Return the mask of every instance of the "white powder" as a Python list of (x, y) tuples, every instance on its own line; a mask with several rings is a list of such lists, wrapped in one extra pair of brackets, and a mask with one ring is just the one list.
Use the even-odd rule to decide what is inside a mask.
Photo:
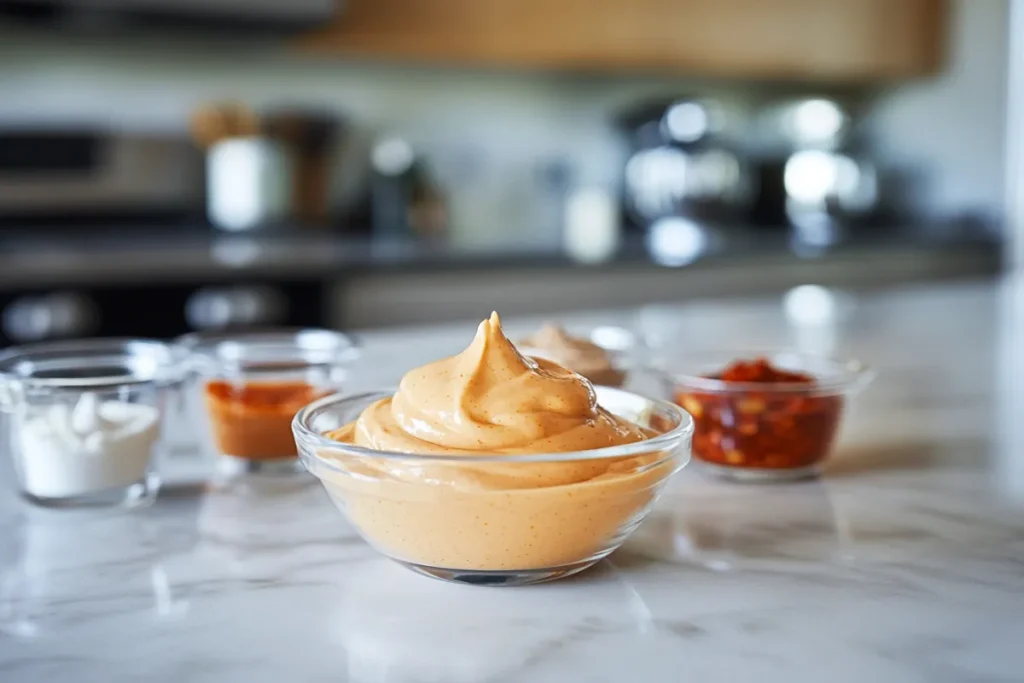
[(15, 439), (22, 470), (25, 490), (32, 495), (49, 498), (60, 498), (87, 494), (132, 484), (144, 479), (159, 432), (159, 410), (150, 406), (114, 401), (100, 402), (94, 393), (84, 393), (73, 407), (59, 404), (18, 416), (15, 425)]

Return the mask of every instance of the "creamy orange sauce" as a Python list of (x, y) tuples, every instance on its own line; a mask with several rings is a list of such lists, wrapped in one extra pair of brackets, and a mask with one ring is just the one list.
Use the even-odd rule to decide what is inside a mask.
[(480, 324), (473, 342), (464, 352), (408, 372), (403, 378), (395, 397), (376, 402), (361, 415), (349, 433), (342, 431), (333, 437), (372, 449), (426, 454), (523, 453), (547, 453), (589, 450), (643, 440), (648, 437), (638, 426), (616, 417), (598, 406), (593, 387), (585, 378), (544, 358), (525, 358), (505, 336), (496, 313)]
[(375, 450), (451, 457), (440, 462), (375, 458), (331, 450), (320, 454), (336, 461), (351, 474), (328, 474), (323, 483), (356, 525), (388, 554), (421, 564), (462, 569), (516, 569), (549, 568), (582, 561), (607, 547), (653, 500), (658, 485), (680, 466), (670, 454), (653, 452), (637, 456), (528, 463), (511, 461), (459, 462), (464, 456), (573, 453), (643, 441), (652, 433), (599, 407), (593, 387), (586, 379), (550, 361), (524, 357), (505, 336), (496, 313), (478, 327), (473, 343), (462, 353), (413, 370), (404, 377), (395, 396), (370, 405), (355, 422), (327, 435), (335, 440)]

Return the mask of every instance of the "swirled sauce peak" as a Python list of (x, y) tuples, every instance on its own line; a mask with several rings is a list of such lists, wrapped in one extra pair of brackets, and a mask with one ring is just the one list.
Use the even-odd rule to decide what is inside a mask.
[(495, 313), (481, 323), (471, 344), (462, 353), (409, 371), (403, 378), (395, 397), (377, 402), (365, 410), (350, 432), (331, 434), (335, 438), (378, 450), (431, 454), (542, 453), (582, 451), (640, 441), (648, 437), (640, 427), (608, 413), (598, 405), (592, 385), (581, 376), (548, 360), (523, 357), (505, 335)]

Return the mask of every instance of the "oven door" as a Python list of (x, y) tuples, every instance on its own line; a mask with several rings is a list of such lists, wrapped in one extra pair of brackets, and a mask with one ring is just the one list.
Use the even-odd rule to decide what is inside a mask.
[(128, 285), (65, 287), (55, 290), (27, 289), (0, 293), (0, 345), (6, 346), (36, 342), (91, 337), (134, 337), (170, 339), (189, 332), (284, 326), (291, 327), (323, 326), (327, 325), (325, 283), (318, 281), (197, 283), (138, 286)]
[(85, 129), (76, 131), (27, 130), (0, 132), (0, 225), (12, 226), (44, 224), (72, 225), (124, 217), (139, 219), (182, 218), (197, 215), (203, 203), (202, 156), (187, 139), (174, 137), (111, 135)]
[(59, 24), (62, 30), (80, 25), (95, 33), (97, 28), (110, 30), (138, 25), (150, 25), (159, 28), (212, 28), (228, 30), (235, 36), (241, 31), (257, 29), (261, 32), (286, 32), (310, 29), (326, 23), (338, 16), (345, 3), (340, 0), (18, 0), (14, 2), (0, 2), (0, 15), (45, 24)]

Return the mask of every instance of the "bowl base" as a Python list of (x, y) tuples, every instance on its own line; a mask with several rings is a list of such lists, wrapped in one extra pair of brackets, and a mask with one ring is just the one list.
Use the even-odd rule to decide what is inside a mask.
[(700, 470), (721, 478), (737, 482), (756, 483), (786, 482), (818, 478), (821, 473), (821, 466), (817, 464), (796, 468), (749, 468), (726, 466), (695, 459), (693, 460), (698, 463)]
[(160, 486), (160, 480), (157, 475), (151, 474), (138, 481), (129, 485), (80, 494), (60, 497), (40, 496), (25, 490), (21, 490), (21, 496), (30, 503), (42, 507), (56, 509), (87, 508), (131, 509), (149, 505), (154, 501)]
[(305, 469), (296, 457), (292, 457), (269, 459), (248, 459), (224, 454), (220, 454), (217, 459), (217, 471), (223, 476), (229, 478), (248, 475), (271, 476), (287, 476), (304, 473)]
[(600, 559), (592, 559), (581, 562), (554, 568), (500, 571), (446, 569), (396, 560), (400, 564), (419, 574), (448, 582), (481, 586), (507, 587), (528, 585), (552, 581), (570, 576), (583, 571), (597, 563)]

